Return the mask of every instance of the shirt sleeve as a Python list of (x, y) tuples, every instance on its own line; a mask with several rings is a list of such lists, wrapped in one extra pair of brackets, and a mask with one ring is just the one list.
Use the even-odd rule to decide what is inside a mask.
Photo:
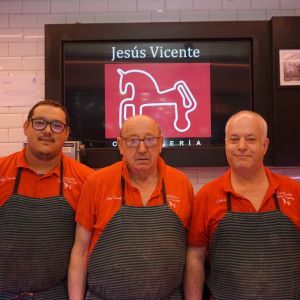
[(193, 209), (190, 227), (188, 234), (188, 244), (192, 246), (206, 247), (209, 243), (209, 230), (207, 222), (208, 218), (208, 200), (204, 192), (201, 190), (196, 194), (193, 205)]
[(85, 182), (83, 186), (79, 200), (79, 201), (76, 212), (76, 219), (75, 217), (76, 222), (83, 226), (86, 230), (93, 231), (93, 227), (96, 219), (95, 214), (96, 214), (95, 199), (94, 195), (96, 194), (95, 189), (95, 184), (93, 180), (93, 178), (89, 177)]

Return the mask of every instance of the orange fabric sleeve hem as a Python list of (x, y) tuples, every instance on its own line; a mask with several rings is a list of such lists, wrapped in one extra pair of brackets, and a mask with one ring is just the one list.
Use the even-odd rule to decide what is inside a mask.
[(75, 219), (76, 223), (77, 223), (81, 225), (82, 227), (88, 231), (92, 232), (93, 231), (93, 227), (89, 226), (87, 222), (84, 221), (78, 216), (77, 215)]

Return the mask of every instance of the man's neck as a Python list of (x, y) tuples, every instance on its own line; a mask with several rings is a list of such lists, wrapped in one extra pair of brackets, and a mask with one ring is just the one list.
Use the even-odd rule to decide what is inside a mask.
[(46, 155), (44, 160), (41, 154), (41, 158), (39, 158), (33, 154), (27, 149), (25, 153), (25, 158), (31, 169), (38, 174), (46, 174), (48, 173), (56, 167), (59, 163), (61, 159), (61, 155), (58, 155), (52, 158), (47, 158), (47, 156)]
[(239, 173), (232, 170), (231, 175), (231, 182), (233, 190), (240, 195), (244, 197), (250, 201), (254, 207), (256, 211), (259, 211), (269, 186), (268, 178), (265, 172), (264, 166), (255, 172), (243, 172)]
[(134, 185), (141, 186), (148, 184), (152, 182), (156, 182), (157, 184), (158, 176), (158, 171), (156, 168), (155, 170), (144, 172), (145, 171), (135, 172), (129, 172), (129, 175), (131, 180)]
[(260, 185), (260, 183), (266, 180), (268, 180), (265, 171), (264, 167), (263, 166), (254, 171), (253, 170), (237, 171), (231, 169), (231, 180), (232, 184), (241, 185)]
[(159, 176), (158, 174), (158, 170), (157, 169), (150, 173), (148, 171), (147, 173), (143, 172), (138, 172), (130, 173), (129, 175), (131, 180), (131, 184), (139, 190), (144, 207), (145, 206), (146, 206), (151, 196), (157, 185)]

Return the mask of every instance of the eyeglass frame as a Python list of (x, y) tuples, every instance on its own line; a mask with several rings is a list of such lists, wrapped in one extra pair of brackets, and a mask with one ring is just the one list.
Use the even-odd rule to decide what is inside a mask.
[[(27, 121), (31, 122), (32, 128), (37, 131), (41, 131), (45, 130), (48, 125), (50, 125), (50, 128), (52, 132), (56, 134), (60, 134), (64, 132), (66, 128), (70, 127), (66, 124), (56, 120), (49, 121), (42, 118), (31, 118)], [(45, 122), (45, 126), (41, 129), (38, 129), (34, 127), (34, 121), (37, 120), (43, 121)], [(64, 126), (62, 130), (62, 131), (57, 132), (53, 130), (52, 125), (54, 123), (58, 123)]]
[[(153, 148), (157, 146), (159, 139), (163, 136), (159, 135), (161, 136), (146, 136), (143, 138), (135, 137), (135, 136), (124, 138), (126, 137), (120, 136), (121, 139), (125, 140), (125, 145), (126, 143), (127, 148), (132, 149), (136, 149), (140, 146), (141, 142), (143, 142), (145, 146), (145, 147), (149, 148)], [(128, 146), (127, 140), (129, 140), (130, 139), (134, 139), (139, 140), (139, 142), (136, 146), (132, 147), (133, 146)], [(155, 138), (156, 140), (156, 141), (155, 145), (148, 146), (146, 142), (145, 144), (145, 139), (147, 139), (148, 138)]]

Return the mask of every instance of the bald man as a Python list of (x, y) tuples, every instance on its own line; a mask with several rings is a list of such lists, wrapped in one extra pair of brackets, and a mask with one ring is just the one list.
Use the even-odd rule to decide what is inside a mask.
[[(76, 215), (77, 226), (76, 239), (72, 252), (69, 270), (69, 293), (70, 299), (129, 299), (133, 300), (152, 299), (183, 299), (181, 288), (185, 260), (186, 244), (186, 231), (189, 227), (193, 198), (193, 191), (192, 186), (187, 177), (181, 172), (166, 165), (160, 155), (163, 143), (163, 139), (160, 128), (155, 120), (147, 116), (136, 116), (125, 121), (117, 141), (123, 160), (96, 172), (94, 176), (89, 177), (83, 188)], [(88, 286), (86, 295), (86, 278)]]
[[(190, 230), (188, 236), (187, 266), (185, 276), (185, 300), (202, 299), (202, 289), (205, 279), (208, 275), (208, 285), (212, 295), (211, 299), (237, 300), (246, 299), (300, 299), (300, 184), (287, 177), (273, 173), (263, 165), (263, 159), (269, 144), (267, 136), (267, 125), (264, 119), (256, 113), (249, 111), (241, 111), (230, 118), (227, 123), (225, 131), (226, 137), (225, 141), (227, 158), (230, 168), (224, 175), (205, 185), (196, 195)], [(210, 265), (209, 273), (205, 274), (204, 262), (207, 257)]]

